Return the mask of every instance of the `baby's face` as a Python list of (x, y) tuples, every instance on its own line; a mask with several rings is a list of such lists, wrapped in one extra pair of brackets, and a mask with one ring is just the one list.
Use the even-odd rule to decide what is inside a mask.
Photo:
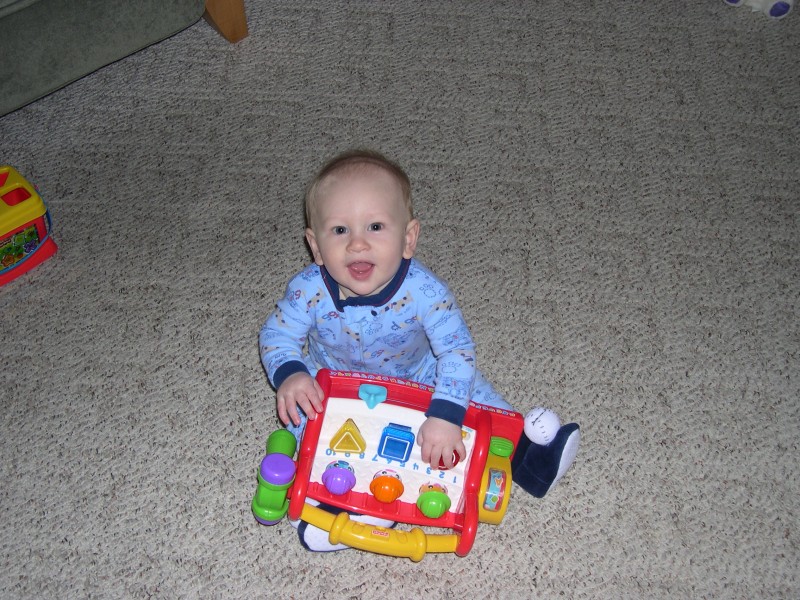
[(411, 219), (404, 202), (400, 186), (390, 174), (376, 167), (354, 173), (334, 174), (320, 186), (317, 200), (311, 211), (311, 223), (305, 234), (317, 265), (324, 265), (339, 285), (342, 297), (369, 296), (382, 291), (395, 275), (403, 258), (411, 258), (414, 254), (419, 228), (419, 222)]

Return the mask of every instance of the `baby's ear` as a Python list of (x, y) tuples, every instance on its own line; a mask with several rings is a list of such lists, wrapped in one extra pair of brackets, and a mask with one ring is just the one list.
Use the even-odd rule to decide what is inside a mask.
[(412, 219), (408, 224), (406, 228), (405, 239), (405, 244), (403, 254), (403, 258), (408, 259), (412, 258), (415, 252), (420, 230), (420, 222), (416, 219)]
[(310, 227), (305, 230), (305, 237), (313, 256), (314, 261), (317, 265), (321, 266), (324, 264), (316, 239), (314, 232)]

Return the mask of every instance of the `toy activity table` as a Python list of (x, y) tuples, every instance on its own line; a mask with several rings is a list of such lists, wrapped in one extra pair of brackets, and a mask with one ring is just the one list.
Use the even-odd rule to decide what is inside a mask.
[[(522, 414), (470, 402), (461, 432), (468, 456), (458, 458), (452, 469), (434, 468), (422, 461), (416, 436), (434, 391), (431, 387), (406, 380), (378, 375), (320, 370), (317, 379), (324, 392), (323, 410), (314, 421), (308, 421), (298, 449), (294, 435), (284, 429), (273, 432), (267, 443), (267, 452), (259, 468), (258, 485), (251, 507), (257, 520), (264, 524), (278, 523), (287, 513), (290, 519), (301, 519), (329, 532), (330, 542), (383, 554), (421, 560), (427, 552), (453, 552), (464, 557), (473, 545), (479, 522), (499, 524), (505, 514), (511, 490), (511, 459), (524, 425)], [(369, 525), (350, 519), (347, 511), (415, 526), (410, 531)], [(343, 510), (337, 516), (305, 502), (309, 498)], [(425, 533), (419, 526), (442, 528), (450, 533)]]

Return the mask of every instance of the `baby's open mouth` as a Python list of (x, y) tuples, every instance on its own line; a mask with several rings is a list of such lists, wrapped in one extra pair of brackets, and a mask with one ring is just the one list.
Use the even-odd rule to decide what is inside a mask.
[(358, 280), (368, 279), (374, 268), (374, 266), (372, 263), (364, 262), (355, 262), (348, 265), (348, 271), (350, 272), (351, 276)]

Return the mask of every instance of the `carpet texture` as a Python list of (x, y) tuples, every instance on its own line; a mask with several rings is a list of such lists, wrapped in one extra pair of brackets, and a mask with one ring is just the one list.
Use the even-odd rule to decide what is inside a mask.
[[(0, 598), (795, 598), (800, 597), (798, 479), (800, 303), (800, 11), (778, 22), (719, 1), (401, 2), (247, 0), (250, 37), (230, 46), (204, 22), (0, 119), (0, 163), (12, 164), (37, 186), (52, 212), (58, 255), (0, 290), (2, 365), (0, 373)], [(262, 528), (249, 510), (266, 436), (275, 428), (274, 397), (258, 360), (257, 332), (291, 276), (310, 260), (303, 242), (301, 195), (313, 171), (332, 154), (357, 145), (378, 148), (408, 168), (423, 229), (418, 255), (453, 287), (477, 342), (481, 369), (520, 411), (541, 403), (582, 425), (583, 445), (574, 468), (548, 497), (540, 501), (515, 488), (504, 523), (482, 526), (468, 556), (428, 555), (420, 564), (354, 551), (320, 555), (303, 551), (289, 522)]]

